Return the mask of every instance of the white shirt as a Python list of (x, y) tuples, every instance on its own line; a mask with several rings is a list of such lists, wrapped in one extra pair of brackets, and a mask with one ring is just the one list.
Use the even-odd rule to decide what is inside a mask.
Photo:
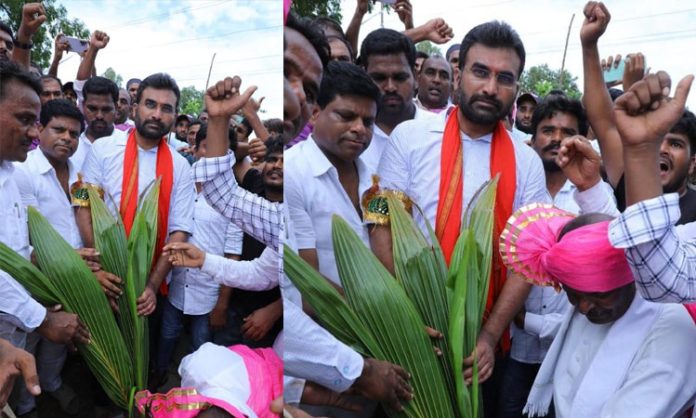
[[(696, 326), (684, 307), (677, 304), (667, 304), (652, 325), (649, 334), (637, 352), (619, 388), (602, 407), (599, 418), (661, 418), (680, 417), (684, 410), (693, 404), (696, 396)], [(571, 404), (580, 386), (594, 383), (581, 381), (612, 325), (596, 325), (589, 322), (584, 315), (575, 312), (564, 341), (554, 375), (554, 403), (557, 417), (572, 417)], [(621, 350), (621, 341), (616, 341), (612, 346), (617, 350)]]
[[(86, 137), (86, 131), (81, 133), (80, 138), (79, 136), (78, 146), (74, 153), (70, 158), (70, 160), (78, 172), (83, 173), (83, 168), (84, 162), (91, 149), (93, 144), (91, 140)], [(113, 131), (116, 132), (121, 132), (119, 131)]]
[[(389, 141), (389, 135), (387, 134), (375, 124), (373, 128), (373, 135), (369, 147), (359, 156), (365, 164), (373, 170), (372, 174), (376, 171), (383, 153)], [(421, 109), (417, 105), (413, 120), (428, 119), (438, 115), (431, 112)], [(443, 113), (447, 113), (444, 110)]]
[[(68, 196), (62, 187), (58, 179), (54, 168), (41, 150), (37, 148), (29, 153), (25, 162), (21, 163), (15, 163), (15, 177), (24, 206), (34, 206), (48, 221), (55, 230), (74, 248), (82, 248), (83, 244), (79, 232), (74, 211)], [(68, 187), (77, 181), (77, 173), (74, 166), (68, 160), (68, 168), (69, 172)]]
[[(31, 251), (29, 241), (26, 211), (21, 201), (20, 194), (14, 179), (14, 168), (11, 162), (1, 162), (0, 167), (0, 241), (24, 257), (28, 259)], [(5, 328), (1, 323), (9, 323), (26, 331), (31, 331), (39, 326), (43, 321), (46, 315), (46, 309), (31, 297), (25, 288), (4, 271), (0, 271), (0, 323), (0, 327)]]
[[(242, 250), (243, 232), (209, 205), (202, 194), (197, 194), (194, 207), (193, 234), (188, 241), (207, 253), (219, 255), (227, 254), (240, 255)], [(173, 268), (172, 273), (172, 279), (169, 285), (169, 292), (168, 297), (173, 306), (187, 315), (202, 315), (207, 314), (215, 307), (219, 294), (219, 285), (208, 275), (195, 268)]]
[[(341, 284), (337, 269), (332, 240), (332, 216), (338, 215), (345, 220), (369, 247), (369, 234), (360, 214), (356, 210), (339, 179), (338, 171), (320, 149), (312, 135), (306, 140), (285, 152), (285, 202), (288, 206), (291, 219), (294, 225), (298, 249), (316, 249), (319, 263), (319, 271), (337, 285)], [(359, 156), (356, 162), (359, 178), (358, 197), (362, 195), (371, 185), (370, 169)]]
[[(85, 182), (99, 185), (105, 190), (105, 200), (112, 213), (117, 214), (121, 199), (124, 160), (127, 138), (124, 132), (116, 131), (112, 136), (101, 138), (93, 144), (92, 148), (86, 159), (82, 169)], [(193, 183), (190, 164), (170, 146), (174, 169), (173, 182), (168, 224), (168, 232), (180, 231), (189, 233), (193, 232), (193, 212), (195, 188)], [(145, 151), (138, 146), (138, 196), (142, 194), (151, 182), (155, 179), (156, 169), (157, 146)]]
[[(402, 190), (422, 209), (429, 222), (434, 226), (439, 198), (441, 148), (446, 118), (447, 114), (443, 113), (426, 119), (406, 121), (396, 127), (382, 156), (378, 170), (381, 188)], [(511, 138), (514, 146), (516, 170), (516, 189), (513, 204), (513, 211), (527, 204), (537, 202), (550, 203), (551, 199), (546, 188), (545, 177), (541, 160), (536, 153), (527, 145)], [(463, 210), (470, 201), (473, 195), (483, 183), (490, 179), (490, 154), (492, 133), (473, 140), (461, 132), (463, 147)], [(420, 213), (416, 212), (413, 217), (427, 238), (429, 234), (425, 222)]]

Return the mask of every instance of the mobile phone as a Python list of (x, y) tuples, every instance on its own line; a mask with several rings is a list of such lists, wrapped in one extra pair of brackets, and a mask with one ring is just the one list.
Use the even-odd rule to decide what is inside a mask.
[(63, 39), (67, 41), (69, 45), (69, 49), (68, 50), (73, 52), (80, 53), (84, 52), (88, 49), (89, 41), (73, 37), (65, 36), (61, 39)]
[(613, 83), (622, 80), (625, 66), (625, 59), (622, 59), (617, 67), (614, 63), (613, 63), (610, 69), (603, 71), (603, 76), (605, 83)]

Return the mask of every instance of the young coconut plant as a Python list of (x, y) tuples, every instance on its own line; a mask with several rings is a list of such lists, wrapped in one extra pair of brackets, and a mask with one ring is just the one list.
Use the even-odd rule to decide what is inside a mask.
[[(338, 271), (345, 291), (345, 299), (317, 272), (286, 246), (284, 250), (284, 264), (287, 275), (300, 291), (307, 302), (314, 308), (321, 323), (336, 337), (364, 355), (398, 364), (411, 373), (415, 398), (406, 404), (402, 413), (387, 409), (389, 417), (429, 417), (478, 418), (481, 414), (477, 377), (469, 388), (465, 385), (462, 373), (463, 358), (474, 350), (486, 301), (492, 254), (493, 209), (497, 179), (493, 179), (482, 186), (467, 212), (465, 225), (457, 243), (451, 266), (447, 268), (440, 248), (429, 224), (430, 241), (426, 239), (398, 201), (389, 197), (396, 279), (387, 271), (346, 222), (338, 216), (334, 216), (332, 231)], [(444, 334), (444, 340), (435, 342), (444, 355), (438, 359), (424, 328), (432, 325)]]

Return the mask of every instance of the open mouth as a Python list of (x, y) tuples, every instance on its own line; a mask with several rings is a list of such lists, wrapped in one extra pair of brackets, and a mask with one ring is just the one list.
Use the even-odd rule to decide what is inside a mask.
[(659, 168), (661, 173), (665, 173), (671, 170), (671, 164), (669, 160), (665, 158), (660, 158), (659, 163)]

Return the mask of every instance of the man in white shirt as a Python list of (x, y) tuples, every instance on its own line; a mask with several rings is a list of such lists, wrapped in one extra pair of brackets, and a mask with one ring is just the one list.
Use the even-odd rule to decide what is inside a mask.
[[(168, 296), (163, 306), (161, 331), (159, 336), (158, 351), (155, 363), (157, 381), (165, 376), (178, 340), (187, 318), (190, 324), (191, 351), (197, 350), (203, 343), (211, 341), (213, 324), (211, 314), (223, 299), (229, 298), (230, 289), (218, 284), (208, 275), (196, 269), (182, 267), (173, 269)], [(196, 192), (193, 214), (193, 232), (190, 239), (190, 243), (209, 253), (233, 259), (239, 260), (242, 250), (243, 233), (240, 229), (212, 208), (206, 201), (201, 192), (201, 185), (196, 183)], [(199, 159), (205, 156), (206, 133), (202, 127), (197, 140), (195, 157)], [(226, 306), (219, 313), (225, 318)]]
[[(612, 247), (607, 233), (611, 216), (603, 214), (586, 214), (573, 219), (542, 208), (520, 213), (508, 223), (520, 226), (515, 238), (508, 228), (503, 234), (504, 248), (519, 256), (510, 258), (510, 253), (502, 255), (510, 268), (539, 283), (563, 287), (574, 309), (567, 313), (538, 373), (524, 410), (530, 417), (545, 416), (553, 397), (556, 416), (586, 418), (622, 417), (669, 418), (681, 417), (696, 399), (696, 353), (693, 349), (696, 333), (693, 321), (684, 306), (677, 304), (659, 304), (646, 301), (637, 294), (634, 279), (623, 252)], [(539, 263), (511, 260), (530, 260), (529, 256), (544, 260)], [(551, 216), (538, 216), (545, 211)]]
[(415, 47), (412, 41), (405, 35), (391, 29), (377, 29), (369, 34), (362, 42), (360, 53), (360, 63), (379, 88), (382, 95), (377, 107), (377, 115), (371, 143), (362, 155), (362, 159), (371, 170), (375, 173), (383, 152), (389, 140), (389, 136), (397, 125), (407, 120), (424, 118), (430, 116), (429, 112), (419, 108), (413, 101), (416, 87), (415, 68)]
[[(530, 147), (511, 138), (500, 121), (509, 113), (518, 89), (517, 81), (524, 67), (525, 53), (523, 44), (516, 32), (509, 25), (498, 22), (489, 22), (473, 28), (464, 38), (460, 51), (459, 103), (450, 111), (427, 119), (404, 122), (394, 129), (381, 159), (378, 170), (383, 188), (403, 191), (422, 209), (426, 219), (416, 212), (413, 217), (425, 236), (429, 235), (425, 220), (433, 225), (448, 261), (459, 233), (463, 211), (481, 185), (500, 172), (495, 212), (497, 231), (515, 209), (532, 202), (550, 202), (541, 161)], [(515, 275), (505, 276), (504, 270), (497, 262), (492, 271), (497, 273), (492, 277), (487, 308), (488, 315), (477, 341), (477, 352), (480, 382), (487, 380), (493, 372), (494, 348), (506, 332), (512, 319), (522, 307), (532, 287)], [(390, 227), (379, 225), (371, 230), (372, 249), (387, 267), (394, 270)], [(484, 396), (486, 415), (493, 414), (497, 400)], [(472, 356), (466, 359), (465, 378), (470, 379), (472, 372)], [(484, 386), (484, 393), (497, 394), (498, 388)], [(506, 348), (510, 341), (503, 337), (502, 348)], [(495, 381), (488, 386), (497, 386)]]
[(448, 109), (453, 104), (450, 100), (450, 93), (452, 81), (452, 71), (451, 67), (444, 57), (438, 55), (434, 55), (426, 58), (423, 62), (417, 78), (418, 84), (418, 93), (414, 101), (419, 108), (434, 113), (439, 113)]
[(285, 183), (285, 199), (296, 234), (299, 255), (335, 284), (341, 286), (336, 265), (332, 239), (332, 218), (335, 213), (348, 222), (368, 246), (369, 239), (360, 208), (360, 197), (371, 186), (371, 174), (376, 169), (365, 164), (360, 156), (370, 144), (380, 93), (364, 70), (353, 64), (342, 62), (332, 62), (325, 68), (317, 102), (320, 110), (313, 118), (314, 131), (309, 138), (286, 152)]
[[(108, 205), (113, 213), (120, 213), (126, 225), (132, 221), (138, 199), (153, 180), (161, 176), (159, 215), (168, 214), (158, 226), (156, 254), (160, 252), (165, 240), (170, 242), (185, 241), (192, 231), (193, 204), (195, 191), (188, 162), (166, 143), (166, 135), (173, 125), (179, 98), (179, 90), (175, 81), (165, 74), (152, 74), (140, 84), (135, 107), (135, 117), (136, 128), (128, 135), (118, 132), (109, 137), (101, 139), (93, 145), (83, 167), (84, 181), (102, 188), (113, 200), (107, 199)], [(156, 295), (171, 267), (166, 257), (156, 257), (145, 289), (136, 301), (139, 315), (151, 315), (157, 304)], [(78, 208), (78, 221), (83, 241), (89, 247), (93, 242), (93, 233), (89, 208)], [(128, 181), (129, 189), (124, 190), (124, 176)], [(135, 181), (137, 188), (131, 186)]]
[[(14, 167), (11, 161), (25, 161), (31, 141), (39, 135), (36, 125), (40, 110), (40, 84), (29, 74), (16, 64), (11, 62), (0, 62), (0, 124), (3, 128), (0, 132), (0, 228), (0, 241), (29, 260), (30, 249), (27, 223), (27, 216), (14, 177)], [(89, 340), (89, 334), (76, 315), (46, 309), (33, 299), (24, 288), (5, 272), (0, 272), (0, 337), (21, 348), (25, 346), (27, 333), (36, 330), (43, 336), (54, 342), (65, 344), (73, 340), (86, 344)], [(36, 388), (32, 388), (31, 393), (38, 394)], [(17, 412), (24, 413), (29, 411), (25, 410)]]
[(84, 162), (94, 143), (101, 138), (108, 137), (115, 133), (113, 132), (121, 133), (122, 131), (115, 131), (114, 124), (116, 112), (116, 104), (118, 101), (118, 88), (114, 82), (104, 77), (92, 77), (85, 82), (82, 90), (84, 97), (82, 104), (82, 111), (85, 117), (85, 121), (87, 125), (85, 131), (81, 133), (79, 140), (79, 144), (75, 152), (71, 158), (72, 163), (79, 172), (83, 174), (83, 168)]
[[(77, 172), (69, 159), (77, 147), (80, 133), (83, 128), (83, 115), (70, 101), (63, 99), (49, 101), (42, 106), (40, 120), (39, 148), (30, 152), (25, 162), (16, 165), (15, 177), (22, 199), (23, 207), (33, 206), (46, 218), (51, 225), (73, 248), (78, 249), (83, 247), (70, 198), (70, 186), (77, 181)], [(68, 386), (63, 386), (60, 374), (67, 355), (66, 345), (53, 343), (37, 333), (30, 333), (27, 339), (27, 350), (36, 356), (40, 379), (44, 390), (59, 400), (60, 405), (67, 413), (76, 414), (79, 406), (76, 395)], [(113, 297), (119, 295), (121, 291), (118, 286), (121, 280), (112, 274), (101, 270), (95, 273), (107, 293)], [(29, 410), (35, 406), (34, 398), (23, 391), (22, 398), (23, 409)]]
[[(506, 418), (521, 418), (523, 408), (535, 377), (561, 322), (563, 315), (570, 307), (565, 294), (547, 286), (533, 286), (522, 310), (516, 315), (511, 328), (512, 343), (510, 355), (506, 362), (503, 376), (502, 395), (503, 403), (497, 417)], [(580, 210), (573, 197), (576, 188), (568, 179), (556, 162), (555, 158), (564, 138), (579, 135), (586, 136), (589, 128), (585, 111), (580, 102), (561, 95), (550, 95), (538, 105), (529, 117), (529, 127), (532, 133), (531, 144), (542, 160), (546, 179), (546, 185), (555, 207), (577, 214)], [(612, 189), (606, 184), (609, 194)]]

